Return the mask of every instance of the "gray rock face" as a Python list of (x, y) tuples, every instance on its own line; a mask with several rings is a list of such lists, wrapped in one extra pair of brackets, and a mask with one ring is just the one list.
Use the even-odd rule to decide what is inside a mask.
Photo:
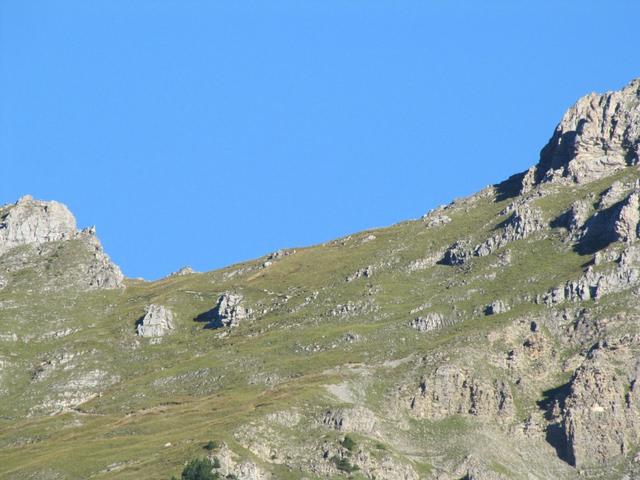
[(66, 206), (54, 201), (50, 202), (35, 201), (31, 196), (24, 196), (13, 205), (3, 207), (0, 211), (0, 255), (18, 246), (33, 244), (37, 245), (48, 242), (64, 240), (73, 238), (77, 234), (76, 222), (74, 217)]
[[(634, 356), (623, 347), (617, 347), (611, 351), (598, 344), (574, 375), (571, 381), (569, 394), (562, 410), (561, 428), (565, 437), (567, 460), (571, 465), (580, 466), (594, 464), (603, 464), (615, 458), (629, 453), (638, 440), (638, 428), (640, 424), (640, 399), (637, 383), (639, 374)], [(629, 377), (622, 372), (627, 369), (631, 372)], [(626, 363), (628, 368), (620, 367)]]
[(490, 304), (486, 307), (485, 312), (488, 315), (492, 315), (504, 313), (509, 312), (510, 308), (508, 304), (501, 300), (496, 300)]
[(123, 287), (124, 276), (119, 267), (111, 261), (109, 257), (105, 254), (102, 246), (97, 238), (93, 229), (81, 232), (81, 236), (92, 253), (92, 257), (90, 262), (87, 266), (85, 280), (86, 284), (86, 288), (91, 290), (98, 289), (111, 289)]
[(605, 295), (629, 289), (640, 284), (640, 245), (632, 244), (625, 248), (616, 261), (612, 269), (597, 272), (590, 266), (579, 279), (567, 282), (562, 286), (553, 289), (544, 296), (543, 300), (548, 306), (568, 301), (574, 302), (600, 298)]
[(640, 78), (619, 91), (602, 94), (590, 94), (582, 98), (566, 112), (547, 145), (542, 150), (539, 162), (532, 170), (536, 183), (569, 181), (583, 183), (607, 176), (628, 165), (637, 164), (640, 159)]
[[(104, 252), (102, 246), (96, 236), (94, 227), (78, 232), (75, 219), (66, 206), (59, 203), (35, 200), (30, 196), (24, 196), (13, 205), (0, 207), (0, 255), (5, 271), (12, 272), (23, 269), (32, 269), (39, 278), (47, 281), (47, 289), (72, 287), (87, 290), (117, 288), (123, 286), (124, 276), (118, 266), (114, 264)], [(72, 265), (65, 265), (64, 271), (50, 270), (52, 255), (55, 255), (57, 244), (53, 242), (77, 242), (78, 261)], [(14, 249), (23, 246), (31, 246), (31, 250), (21, 252)]]
[(369, 266), (359, 269), (351, 275), (347, 276), (346, 281), (349, 282), (362, 278), (369, 278), (373, 276), (374, 272), (374, 267), (370, 265)]
[(639, 196), (638, 192), (634, 192), (627, 197), (622, 206), (613, 226), (613, 228), (618, 239), (625, 242), (631, 242), (637, 239), (638, 224), (640, 219), (639, 200)]
[(370, 410), (364, 407), (353, 407), (355, 408), (326, 410), (322, 418), (321, 423), (325, 426), (339, 431), (350, 432), (357, 432), (366, 435), (370, 434), (375, 431), (377, 420), (375, 414)]
[(424, 316), (420, 316), (414, 319), (411, 323), (412, 328), (416, 329), (420, 332), (428, 332), (436, 330), (443, 326), (444, 321), (441, 315), (437, 313), (430, 312)]
[(456, 480), (460, 479), (469, 480), (507, 480), (508, 477), (493, 470), (485, 465), (477, 458), (473, 455), (468, 455), (455, 470), (453, 476), (449, 477), (450, 476), (443, 477), (443, 480)]
[(515, 206), (514, 209), (513, 214), (506, 222), (504, 230), (504, 236), (510, 241), (527, 238), (532, 233), (542, 229), (544, 226), (541, 216), (540, 211), (533, 207), (525, 203), (524, 204)]
[(474, 248), (473, 254), (476, 256), (487, 256), (511, 242), (526, 238), (533, 233), (540, 230), (544, 227), (540, 212), (536, 209), (525, 203), (525, 204), (514, 206), (513, 213), (504, 223), (504, 228), (502, 232), (491, 237)]
[(174, 328), (173, 321), (173, 312), (161, 305), (150, 304), (145, 315), (137, 326), (136, 331), (139, 336), (147, 338), (152, 337), (161, 337), (165, 335)]
[(178, 270), (169, 274), (169, 277), (182, 276), (189, 275), (195, 272), (192, 267), (188, 266), (183, 266), (185, 267), (182, 267)]
[(626, 185), (619, 181), (615, 181), (606, 191), (602, 193), (601, 197), (598, 203), (598, 209), (605, 209), (610, 207), (621, 200), (628, 192), (630, 186)]
[(224, 326), (233, 327), (239, 326), (239, 322), (247, 318), (251, 312), (251, 311), (244, 306), (243, 301), (243, 295), (236, 293), (226, 292), (219, 297), (215, 310), (216, 319)]
[(572, 204), (570, 211), (568, 221), (568, 227), (570, 231), (575, 232), (579, 231), (579, 229), (583, 227), (588, 218), (589, 212), (589, 206), (588, 202), (584, 201), (577, 201)]
[[(595, 253), (601, 255), (609, 244), (619, 241), (632, 244), (638, 237), (640, 218), (640, 184), (630, 185), (624, 185), (619, 182), (614, 182), (620, 186), (612, 187), (603, 194), (594, 212), (588, 200), (580, 200), (573, 203), (571, 208), (553, 221), (551, 226), (567, 228), (571, 236), (567, 240), (576, 241), (576, 248), (580, 253), (587, 254)], [(613, 192), (609, 196), (608, 192)]]
[(480, 417), (503, 418), (510, 418), (514, 411), (513, 398), (508, 384), (501, 380), (486, 380), (480, 379), (453, 365), (442, 365), (436, 369), (432, 375), (422, 380), (419, 386), (419, 392), (410, 400), (410, 410), (413, 415), (419, 418), (426, 418), (434, 420), (445, 418), (451, 415), (462, 414)]
[(420, 476), (415, 471), (411, 465), (400, 462), (391, 455), (387, 454), (382, 456), (372, 454), (366, 451), (359, 449), (352, 457), (352, 462), (359, 467), (363, 474), (368, 478), (382, 480), (419, 480)]
[(219, 460), (220, 466), (216, 471), (225, 478), (233, 478), (232, 475), (239, 480), (269, 480), (273, 478), (270, 474), (265, 472), (252, 462), (245, 460), (241, 460), (238, 455), (233, 452), (224, 442), (215, 456)]
[(451, 266), (464, 264), (472, 255), (471, 249), (467, 242), (461, 241), (456, 241), (446, 250), (442, 259), (441, 263), (445, 265), (451, 265)]
[(424, 215), (423, 219), (425, 223), (428, 228), (432, 228), (440, 226), (445, 225), (451, 222), (451, 218), (446, 215)]
[(502, 231), (490, 237), (483, 242), (472, 248), (468, 242), (460, 240), (452, 244), (445, 252), (439, 263), (446, 265), (461, 265), (465, 263), (473, 256), (482, 257), (490, 255), (511, 242), (527, 238), (533, 233), (543, 229), (545, 226), (540, 211), (536, 208), (526, 203), (512, 204), (503, 214), (511, 214), (502, 224)]

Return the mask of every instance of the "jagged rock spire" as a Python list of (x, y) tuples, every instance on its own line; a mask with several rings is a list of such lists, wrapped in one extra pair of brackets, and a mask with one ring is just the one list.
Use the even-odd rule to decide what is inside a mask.
[(621, 90), (602, 94), (591, 93), (582, 98), (564, 114), (552, 137), (541, 152), (539, 163), (528, 171), (523, 183), (524, 189), (537, 183), (571, 181), (577, 183), (583, 183), (607, 176), (625, 166), (638, 164), (640, 160), (640, 78), (633, 81)]

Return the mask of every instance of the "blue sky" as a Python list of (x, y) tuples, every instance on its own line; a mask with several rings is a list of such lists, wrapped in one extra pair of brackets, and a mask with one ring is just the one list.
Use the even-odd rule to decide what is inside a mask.
[(314, 244), (352, 232), (420, 216), (432, 207), (501, 180), (532, 165), (565, 109), (584, 93), (617, 89), (640, 74), (638, 27), (640, 4), (637, 0), (435, 1), (318, 0), (314, 1), (77, 0), (1, 0), (0, 5), (0, 203), (11, 203), (24, 193), (68, 203), (82, 227), (95, 224), (107, 251), (128, 276), (158, 278), (188, 263), (198, 270), (209, 270), (286, 247)]

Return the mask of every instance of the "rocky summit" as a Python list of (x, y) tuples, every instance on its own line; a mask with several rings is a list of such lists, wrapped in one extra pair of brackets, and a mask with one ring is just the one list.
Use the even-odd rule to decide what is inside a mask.
[(435, 209), (418, 219), (305, 248), (286, 249), (216, 271), (199, 273), (187, 268), (154, 282), (126, 278), (104, 252), (93, 229), (78, 230), (74, 217), (64, 205), (26, 197), (0, 208), (0, 479), (171, 479), (197, 459), (209, 478), (252, 480), (353, 478), (385, 480), (640, 479), (640, 80), (635, 80), (620, 91), (587, 95), (567, 111), (531, 169), (472, 195)]

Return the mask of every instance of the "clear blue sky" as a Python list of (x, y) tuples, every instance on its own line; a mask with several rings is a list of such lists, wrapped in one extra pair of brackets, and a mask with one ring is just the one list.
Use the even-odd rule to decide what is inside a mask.
[(0, 0), (0, 203), (9, 203), (26, 193), (67, 203), (83, 226), (95, 224), (106, 249), (128, 276), (160, 277), (188, 263), (198, 270), (209, 270), (285, 247), (313, 244), (359, 230), (417, 217), (436, 205), (473, 192), (532, 165), (564, 110), (585, 92), (618, 89), (640, 73), (638, 26), (640, 4), (637, 0), (435, 1), (318, 0), (314, 1), (112, 0)]

